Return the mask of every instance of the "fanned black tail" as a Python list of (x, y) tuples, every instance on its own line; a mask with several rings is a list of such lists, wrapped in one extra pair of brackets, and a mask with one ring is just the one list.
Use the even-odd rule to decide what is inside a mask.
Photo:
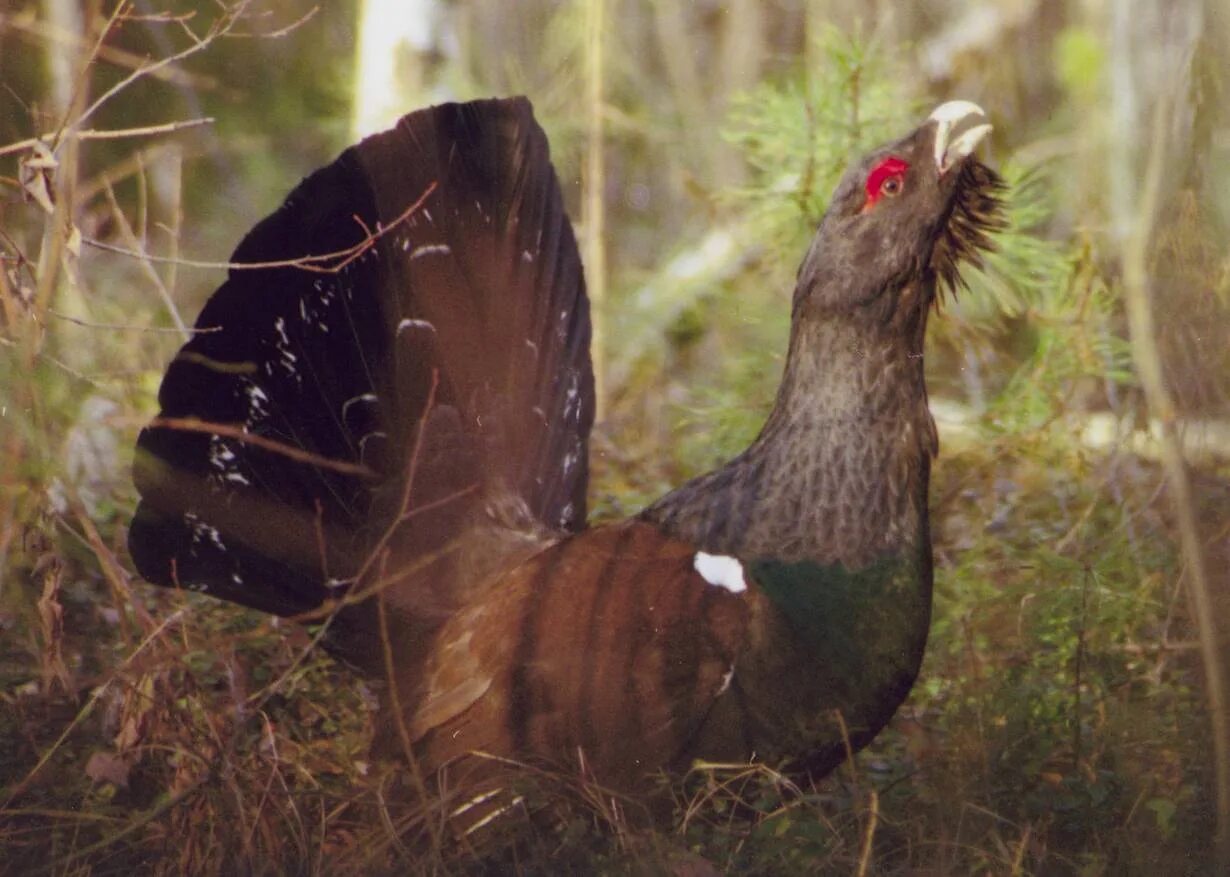
[(134, 478), (142, 498), (128, 538), (140, 574), (154, 583), (192, 589), (283, 616), (308, 612), (353, 585), (377, 548), (394, 548), (399, 565), (437, 554), (481, 517), (557, 533), (584, 525), (588, 434), (593, 415), (589, 314), (578, 253), (543, 135), (525, 98), (443, 105), (405, 116), (394, 129), (365, 140), (304, 180), (277, 211), (256, 226), (236, 249), (233, 262), (264, 266), (234, 270), (201, 312), (196, 333), (169, 366), (160, 391), (161, 415), (139, 436)]

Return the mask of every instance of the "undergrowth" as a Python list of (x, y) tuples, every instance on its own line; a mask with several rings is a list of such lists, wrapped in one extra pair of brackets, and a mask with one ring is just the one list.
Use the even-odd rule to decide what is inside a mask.
[[(492, 836), (464, 843), (441, 843), (442, 804), (418, 799), (400, 768), (367, 755), (375, 695), (353, 674), (312, 648), (310, 631), (195, 595), (163, 592), (134, 579), (122, 545), (135, 498), (125, 473), (137, 426), (152, 413), (155, 379), (175, 338), (124, 334), (165, 320), (101, 297), (93, 313), (103, 328), (49, 331), (45, 288), (77, 285), (37, 256), (55, 222), (8, 192), (3, 238), (0, 482), (0, 872), (76, 875), (126, 872), (216, 874), (510, 873), (1208, 874), (1211, 817), (1206, 716), (1179, 578), (1174, 532), (1157, 467), (1122, 443), (1092, 446), (1081, 439), (1091, 410), (1128, 414), (1135, 395), (1118, 324), (1119, 298), (1088, 241), (1056, 243), (1045, 238), (1050, 189), (1043, 172), (1010, 164), (1013, 220), (996, 257), (936, 316), (931, 344), (933, 391), (964, 406), (940, 424), (944, 448), (931, 485), (938, 587), (931, 642), (920, 682), (890, 728), (854, 760), (815, 784), (784, 776), (768, 765), (698, 765), (686, 778), (658, 781), (655, 817), (580, 777), (525, 773), (526, 805)], [(746, 443), (767, 410), (780, 368), (793, 267), (847, 156), (912, 120), (919, 103), (888, 83), (884, 59), (867, 47), (831, 41), (824, 69), (766, 85), (735, 106), (726, 133), (748, 158), (749, 183), (721, 197), (753, 257), (674, 307), (651, 366), (630, 367), (608, 423), (595, 438), (595, 494), (600, 517), (623, 514)], [(131, 262), (76, 261), (71, 245), (64, 269), (140, 282)], [(1201, 503), (1225, 520), (1230, 496), (1213, 477), (1201, 483)], [(649, 408), (625, 401), (638, 394), (658, 397)], [(80, 208), (102, 224), (106, 211), (88, 203)]]

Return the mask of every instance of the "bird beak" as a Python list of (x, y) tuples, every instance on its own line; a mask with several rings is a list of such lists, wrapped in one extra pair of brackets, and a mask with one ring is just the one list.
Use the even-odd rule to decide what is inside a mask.
[(979, 106), (969, 101), (955, 100), (940, 105), (928, 119), (937, 123), (934, 147), (934, 157), (940, 177), (970, 154), (992, 129), (985, 113)]

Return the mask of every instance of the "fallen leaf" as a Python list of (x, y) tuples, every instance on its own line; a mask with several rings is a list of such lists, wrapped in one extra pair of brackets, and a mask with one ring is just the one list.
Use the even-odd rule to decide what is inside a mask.
[(92, 754), (85, 767), (85, 772), (88, 777), (95, 782), (106, 782), (120, 788), (128, 788), (128, 781), (129, 767), (124, 759), (106, 751), (98, 751)]

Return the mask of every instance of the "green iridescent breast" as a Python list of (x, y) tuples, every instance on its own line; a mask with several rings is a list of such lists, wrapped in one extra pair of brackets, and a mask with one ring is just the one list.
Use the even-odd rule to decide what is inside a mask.
[(834, 715), (839, 711), (848, 734), (858, 740), (875, 733), (889, 718), (911, 688), (920, 666), (930, 619), (930, 574), (921, 554), (883, 556), (863, 569), (851, 570), (841, 564), (757, 560), (746, 564), (750, 577), (771, 608), (765, 626), (766, 641), (748, 657), (745, 668), (756, 680), (753, 697), (782, 749), (796, 751), (834, 746)]

